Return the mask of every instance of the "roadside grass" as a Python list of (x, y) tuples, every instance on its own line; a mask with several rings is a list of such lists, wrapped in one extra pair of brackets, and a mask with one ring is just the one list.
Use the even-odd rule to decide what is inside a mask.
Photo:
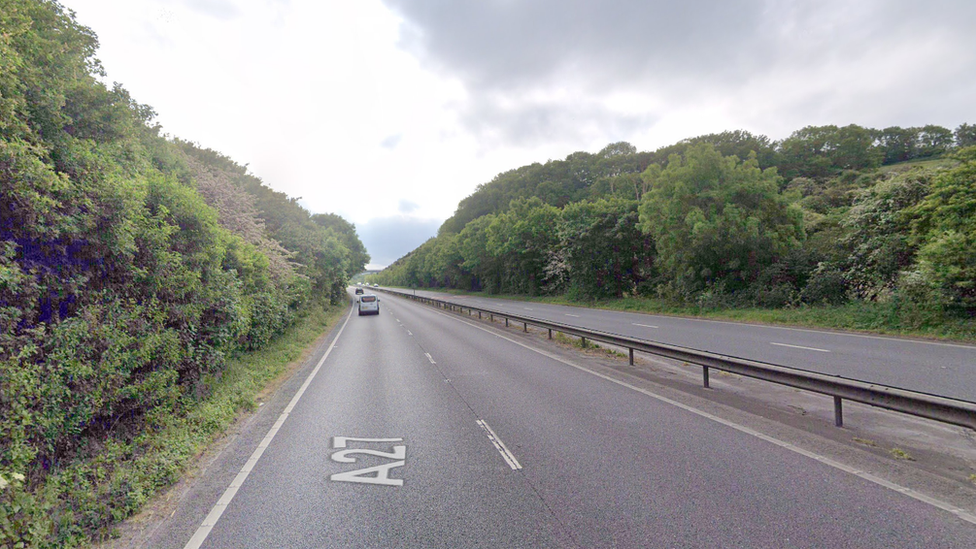
[(37, 547), (89, 547), (92, 541), (102, 541), (114, 536), (113, 529), (116, 524), (135, 513), (157, 493), (179, 480), (188, 466), (238, 418), (258, 407), (258, 400), (278, 387), (313, 349), (312, 344), (340, 320), (348, 309), (345, 305), (331, 307), (316, 303), (292, 327), (261, 350), (231, 358), (220, 375), (208, 379), (209, 395), (186, 403), (182, 413), (163, 414), (148, 419), (149, 428), (130, 440), (107, 439), (99, 448), (93, 448), (88, 457), (60, 466), (34, 494), (32, 523), (39, 533)]
[(880, 167), (878, 171), (882, 173), (906, 171), (915, 168), (933, 169), (938, 168), (948, 168), (959, 164), (957, 161), (950, 158), (936, 158), (925, 160), (916, 160), (892, 164)]
[(530, 296), (433, 289), (431, 290), (457, 295), (467, 295), (590, 308), (761, 324), (840, 330), (866, 333), (972, 342), (976, 342), (976, 318), (962, 314), (953, 314), (907, 302), (852, 302), (841, 305), (800, 305), (795, 307), (778, 309), (750, 308), (707, 308), (673, 304), (661, 299), (638, 297), (595, 300), (572, 300), (565, 296)]

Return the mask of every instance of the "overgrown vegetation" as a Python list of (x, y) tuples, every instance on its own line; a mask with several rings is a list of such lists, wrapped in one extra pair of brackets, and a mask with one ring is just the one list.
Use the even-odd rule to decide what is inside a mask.
[(190, 143), (161, 136), (150, 107), (136, 103), (119, 84), (107, 89), (97, 78), (104, 75), (95, 57), (97, 37), (57, 3), (47, 0), (0, 0), (0, 547), (69, 547), (79, 545), (137, 509), (155, 490), (171, 481), (201, 444), (252, 401), (235, 376), (244, 375), (249, 385), (274, 373), (241, 375), (227, 365), (245, 360), (246, 354), (267, 348), (302, 319), (319, 318), (329, 301), (340, 302), (350, 273), (361, 271), (368, 259), (352, 225), (334, 215), (312, 215), (225, 156)]
[(666, 312), (758, 309), (789, 311), (802, 324), (827, 316), (832, 326), (971, 337), (976, 293), (976, 126), (961, 124), (954, 132), (938, 126), (876, 130), (853, 125), (802, 128), (779, 143), (741, 130), (701, 136), (652, 152), (639, 152), (627, 143), (613, 143), (595, 155), (577, 151), (564, 160), (530, 165), (498, 175), (460, 203), (454, 216), (441, 225), (438, 235), (367, 280), (387, 285), (452, 289), (527, 296), (565, 296), (575, 302), (629, 297), (655, 301), (641, 305)]

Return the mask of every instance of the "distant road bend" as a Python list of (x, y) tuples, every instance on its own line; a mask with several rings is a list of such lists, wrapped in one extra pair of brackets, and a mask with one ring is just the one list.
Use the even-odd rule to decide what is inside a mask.
[(777, 441), (717, 417), (662, 398), (634, 386), (590, 373), (481, 323), (383, 293), (379, 316), (347, 316), (327, 350), (323, 347), (307, 369), (271, 400), (207, 471), (146, 546), (167, 548), (474, 547), (860, 547), (976, 547), (976, 516)]

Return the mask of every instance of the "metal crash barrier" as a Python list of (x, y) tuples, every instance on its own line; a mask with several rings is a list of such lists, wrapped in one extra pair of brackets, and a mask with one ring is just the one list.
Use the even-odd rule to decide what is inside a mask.
[(531, 326), (546, 329), (551, 340), (553, 331), (581, 338), (584, 343), (588, 340), (601, 342), (628, 350), (630, 364), (634, 365), (634, 352), (637, 351), (701, 366), (703, 370), (703, 386), (709, 388), (709, 370), (714, 369), (831, 396), (834, 400), (835, 425), (843, 426), (843, 400), (848, 400), (976, 430), (976, 403), (948, 398), (771, 364), (754, 361), (638, 339), (481, 307), (475, 307), (378, 287), (377, 290), (431, 305), (454, 312), (485, 315), (493, 322), (496, 317), (503, 319), (507, 328), (510, 321), (521, 323), (525, 332)]

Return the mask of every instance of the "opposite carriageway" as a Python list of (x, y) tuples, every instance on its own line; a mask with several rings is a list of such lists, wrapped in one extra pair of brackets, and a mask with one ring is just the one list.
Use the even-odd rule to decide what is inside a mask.
[(630, 363), (633, 364), (635, 351), (702, 366), (703, 385), (709, 388), (709, 370), (714, 369), (831, 396), (834, 401), (835, 425), (843, 426), (843, 401), (848, 400), (976, 430), (976, 403), (813, 372), (634, 338), (489, 308), (472, 306), (384, 288), (377, 290), (455, 312), (465, 313), (494, 321), (496, 317), (505, 321), (506, 327), (511, 322), (521, 323), (526, 332), (530, 326), (546, 329), (550, 340), (555, 332), (603, 343), (628, 350)]

